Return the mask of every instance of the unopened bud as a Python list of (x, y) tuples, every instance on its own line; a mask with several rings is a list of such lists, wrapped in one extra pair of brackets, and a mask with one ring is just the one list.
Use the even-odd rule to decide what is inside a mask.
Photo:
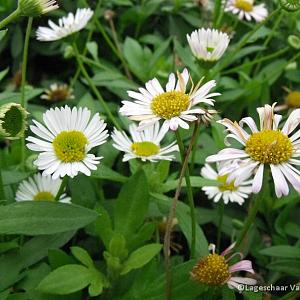
[(27, 117), (28, 113), (27, 112), (20, 104), (12, 103), (7, 103), (9, 104), (5, 104), (0, 107), (0, 135), (8, 139), (18, 139), (24, 136), (24, 133), (26, 129), (27, 123)]
[(21, 15), (29, 17), (37, 17), (43, 14), (45, 14), (49, 12), (59, 8), (58, 4), (57, 4), (56, 0), (19, 0), (18, 4), (18, 8), (20, 12)]

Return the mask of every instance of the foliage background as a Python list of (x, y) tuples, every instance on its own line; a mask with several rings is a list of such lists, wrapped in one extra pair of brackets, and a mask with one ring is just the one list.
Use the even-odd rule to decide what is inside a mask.
[[(99, 168), (90, 178), (80, 175), (69, 182), (68, 190), (74, 204), (70, 206), (49, 203), (29, 204), (21, 207), (13, 199), (19, 182), (34, 173), (32, 152), (27, 152), (26, 171), (19, 169), (21, 143), (1, 140), (1, 166), (6, 199), (2, 199), (0, 213), (0, 299), (16, 300), (21, 299), (88, 299), (94, 296), (98, 299), (144, 300), (162, 300), (165, 294), (163, 259), (159, 252), (162, 241), (158, 225), (167, 214), (177, 183), (180, 166), (178, 157), (175, 163), (142, 164), (133, 160), (128, 164), (121, 163), (121, 154), (108, 143), (97, 150), (104, 158)], [(136, 89), (154, 76), (165, 82), (171, 71), (188, 67), (193, 77), (199, 80), (207, 71), (193, 59), (185, 37), (196, 28), (212, 26), (215, 11), (202, 7), (201, 1), (177, 0), (172, 1), (158, 0), (136, 1), (125, 0), (79, 1), (64, 0), (59, 2), (61, 9), (52, 13), (51, 18), (60, 17), (77, 8), (89, 6), (95, 10), (95, 16), (86, 29), (78, 34), (77, 41), (84, 61), (93, 79), (113, 113), (119, 117), (125, 129), (128, 124), (128, 120), (118, 115), (121, 100), (128, 98), (125, 90)], [(282, 11), (255, 32), (257, 24), (237, 20), (234, 15), (224, 14), (220, 28), (235, 32), (228, 51), (220, 63), (211, 68), (207, 76), (216, 79), (222, 96), (218, 97), (216, 107), (221, 115), (237, 120), (246, 115), (256, 116), (256, 107), (273, 102), (283, 103), (286, 95), (283, 85), (295, 91), (300, 89), (299, 51), (292, 48), (286, 40), (291, 33), (300, 37), (300, 14)], [(252, 259), (261, 284), (293, 284), (300, 280), (300, 251), (299, 196), (296, 192), (277, 200), (270, 189), (262, 198), (259, 215), (250, 231), (248, 242), (243, 252)], [(42, 113), (52, 105), (40, 99), (44, 89), (54, 82), (68, 82), (74, 87), (75, 99), (68, 101), (68, 105), (86, 106), (94, 112), (104, 112), (78, 69), (68, 40), (42, 44), (35, 40), (33, 31), (30, 45), (27, 94), (29, 117), (41, 121)], [(198, 175), (206, 157), (223, 148), (224, 128), (212, 122), (211, 127), (202, 127), (194, 158), (191, 163), (192, 181), (197, 208), (197, 256), (206, 255), (208, 242), (215, 242), (218, 223), (218, 207), (206, 198), (201, 188), (207, 182)], [(173, 300), (210, 299), (211, 291), (191, 281), (188, 274), (196, 260), (189, 260), (190, 217), (184, 190), (177, 211), (178, 222), (172, 239), (183, 246), (179, 253), (173, 252)], [(0, 104), (20, 101), (20, 74), (26, 19), (20, 19), (17, 23), (9, 25), (7, 33), (0, 42)], [(242, 207), (233, 204), (226, 206), (222, 229), (221, 248), (226, 248), (238, 233), (247, 213), (247, 204)], [(262, 293), (244, 292), (242, 296), (224, 288), (221, 292), (223, 299), (262, 299)], [(0, 19), (16, 8), (15, 1), (0, 1)], [(264, 295), (264, 299), (291, 299), (282, 291)], [(48, 17), (34, 19), (34, 28), (46, 24)], [(277, 6), (276, 1), (267, 1), (268, 11), (274, 11)], [(53, 271), (62, 266), (66, 266), (65, 273), (56, 275)], [(191, 135), (191, 131), (181, 131), (187, 144)], [(53, 278), (41, 285), (42, 280), (51, 273)], [(129, 259), (133, 252), (135, 256), (132, 263)], [(173, 141), (174, 137), (170, 132), (168, 139)], [(246, 43), (248, 32), (253, 33)]]

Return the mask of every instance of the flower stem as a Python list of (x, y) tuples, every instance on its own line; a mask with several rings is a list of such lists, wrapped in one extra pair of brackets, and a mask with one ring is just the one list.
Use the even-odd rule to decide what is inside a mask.
[(59, 201), (59, 200), (61, 196), (64, 192), (65, 189), (68, 182), (68, 176), (64, 176), (63, 180), (62, 181), (59, 189), (56, 196), (55, 197), (55, 201)]
[(217, 250), (219, 253), (220, 249), (221, 235), (222, 230), (221, 232), (221, 230), (223, 222), (224, 210), (225, 204), (223, 200), (221, 199), (219, 203), (218, 211), (219, 215), (218, 229), (217, 236)]
[[(185, 178), (187, 190), (187, 194), (190, 208), (191, 218), (191, 255), (189, 255), (193, 258), (195, 254), (195, 237), (196, 227), (195, 212), (195, 208), (194, 204), (193, 195), (190, 179), (189, 167), (187, 167), (185, 171)], [(182, 164), (184, 164), (185, 158), (185, 152), (183, 143), (178, 129), (175, 133), (181, 156)], [(198, 135), (199, 125), (196, 123), (194, 128), (193, 137), (192, 139), (194, 140), (192, 146), (193, 147), (195, 143), (196, 139)]]
[(103, 27), (100, 21), (97, 18), (96, 23), (96, 25), (98, 29), (101, 33), (107, 43), (111, 49), (119, 59), (120, 60), (128, 78), (131, 79), (131, 76), (129, 72), (129, 68), (124, 58), (123, 53), (118, 50), (113, 43)]
[(254, 221), (258, 211), (260, 200), (258, 194), (256, 194), (250, 203), (251, 207), (249, 208), (249, 212), (247, 217), (243, 228), (241, 234), (240, 234), (235, 246), (236, 249), (239, 248), (244, 241), (251, 225), (253, 224), (253, 220)]
[(82, 73), (90, 87), (94, 93), (101, 104), (107, 115), (111, 121), (118, 130), (122, 130), (120, 126), (111, 112), (109, 108), (95, 85), (93, 81), (90, 77), (86, 69), (85, 68), (79, 52), (77, 47), (75, 43), (73, 43), (73, 47), (77, 62)]
[(19, 7), (15, 10), (8, 16), (0, 22), (0, 29), (1, 29), (7, 25), (12, 22), (17, 18), (20, 16), (20, 11)]
[(178, 139), (178, 144), (181, 152), (182, 158), (182, 166), (179, 177), (178, 184), (171, 206), (166, 226), (166, 230), (164, 238), (164, 254), (166, 277), (166, 289), (165, 300), (171, 300), (172, 282), (172, 278), (170, 254), (171, 235), (172, 227), (172, 221), (175, 217), (176, 213), (177, 202), (181, 191), (182, 182), (185, 175), (187, 185), (188, 195), (191, 193), (190, 204), (191, 211), (192, 229), (191, 256), (193, 256), (195, 251), (195, 230), (196, 226), (194, 202), (193, 201), (193, 196), (189, 178), (188, 165), (190, 155), (197, 136), (198, 131), (199, 123), (195, 123), (194, 131), (187, 150), (186, 154), (184, 156), (184, 147), (180, 136), (178, 131), (176, 131), (176, 135)]
[(3, 182), (2, 171), (0, 167), (0, 200), (5, 200), (6, 197), (5, 194)]
[[(30, 36), (32, 29), (33, 18), (29, 16), (28, 20), (25, 37), (23, 53), (22, 69), (21, 78), (21, 104), (24, 109), (26, 109), (27, 105), (26, 100), (26, 80), (27, 74), (28, 54), (29, 46)], [(25, 137), (24, 136), (21, 140), (21, 164), (20, 164), (22, 171), (25, 167), (25, 159), (26, 155), (25, 151), (26, 151), (25, 141)]]

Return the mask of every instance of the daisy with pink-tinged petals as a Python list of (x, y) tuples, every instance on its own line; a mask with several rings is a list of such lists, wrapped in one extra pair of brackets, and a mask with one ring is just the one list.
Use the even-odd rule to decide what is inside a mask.
[(213, 106), (214, 104), (212, 97), (219, 96), (221, 93), (210, 93), (210, 90), (216, 86), (215, 80), (212, 80), (202, 85), (199, 83), (188, 92), (187, 91), (187, 87), (190, 77), (188, 70), (184, 69), (182, 73), (177, 72), (177, 79), (174, 73), (169, 75), (169, 79), (165, 89), (164, 89), (156, 78), (149, 81), (145, 84), (145, 88), (139, 88), (139, 92), (132, 91), (128, 91), (128, 95), (135, 100), (133, 101), (122, 101), (123, 105), (120, 110), (121, 115), (129, 117), (130, 120), (139, 121), (139, 130), (141, 130), (152, 125), (162, 119), (167, 124), (170, 129), (175, 131), (180, 127), (187, 129), (189, 128), (189, 123), (197, 120), (199, 116), (206, 114), (206, 110), (204, 107), (200, 107), (199, 104)]
[[(229, 133), (226, 137), (226, 143), (228, 138), (232, 138), (238, 141), (242, 145), (242, 149), (230, 148), (223, 149), (216, 155), (209, 156), (205, 161), (209, 162), (228, 161), (238, 159), (242, 161), (238, 168), (231, 170), (230, 174), (227, 179), (227, 183), (235, 179), (237, 185), (245, 177), (242, 175), (253, 171), (255, 175), (253, 180), (252, 189), (253, 193), (257, 193), (261, 190), (265, 165), (270, 166), (271, 171), (275, 187), (275, 191), (278, 198), (289, 193), (288, 181), (300, 194), (300, 172), (295, 166), (300, 166), (300, 129), (296, 130), (300, 122), (300, 109), (296, 109), (291, 113), (281, 130), (279, 124), (281, 120), (282, 116), (274, 113), (275, 102), (272, 106), (266, 105), (257, 109), (260, 120), (260, 129), (258, 129), (254, 121), (251, 117), (244, 118), (238, 123), (228, 119), (224, 119), (218, 122), (226, 127)], [(250, 134), (243, 127), (245, 123), (250, 128)]]
[(220, 255), (215, 253), (215, 247), (214, 243), (209, 245), (210, 254), (200, 259), (191, 272), (192, 279), (200, 283), (212, 286), (221, 286), (227, 284), (229, 288), (234, 288), (239, 289), (240, 285), (254, 285), (258, 282), (253, 278), (234, 276), (234, 274), (241, 271), (248, 272), (254, 274), (255, 273), (252, 267), (252, 262), (249, 260), (241, 260), (234, 264), (230, 264), (230, 260), (234, 257), (239, 256), (243, 258), (241, 253), (234, 253), (227, 257), (232, 251), (235, 245), (233, 244), (223, 251)]

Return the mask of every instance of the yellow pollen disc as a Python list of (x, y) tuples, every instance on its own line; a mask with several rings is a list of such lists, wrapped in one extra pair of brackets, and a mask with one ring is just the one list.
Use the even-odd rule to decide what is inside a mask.
[(40, 192), (35, 195), (33, 200), (38, 201), (54, 201), (55, 199), (54, 195), (52, 193), (45, 191), (41, 191), (43, 192)]
[(144, 142), (136, 142), (131, 145), (131, 148), (134, 153), (139, 156), (143, 157), (147, 157), (158, 154), (160, 150), (160, 147), (157, 145), (151, 142), (146, 141)]
[(299, 108), (300, 106), (300, 92), (298, 91), (292, 91), (294, 92), (290, 92), (286, 97), (286, 102), (289, 108), (290, 107), (295, 108)]
[(157, 96), (153, 99), (151, 104), (151, 108), (154, 114), (161, 117), (165, 119), (170, 119), (174, 117), (178, 116), (184, 111), (188, 109), (190, 101), (189, 95), (179, 91), (172, 91), (170, 92), (166, 92)]
[(201, 283), (209, 285), (223, 285), (230, 277), (229, 267), (225, 260), (223, 256), (216, 254), (209, 254), (209, 255), (200, 260), (194, 267), (191, 273), (193, 279)]
[(221, 184), (218, 187), (221, 192), (228, 191), (226, 190), (233, 191), (237, 190), (237, 189), (234, 185), (234, 181), (233, 181), (228, 184), (227, 184), (226, 180), (227, 181), (228, 176), (227, 174), (220, 176), (217, 177), (217, 181)]
[(85, 146), (87, 145), (88, 141), (84, 134), (80, 131), (74, 131), (63, 131), (56, 136), (53, 142), (54, 151), (58, 159), (65, 163), (76, 162), (82, 161), (86, 155), (85, 150)]
[(235, 7), (246, 12), (251, 12), (253, 10), (253, 6), (252, 1), (246, 0), (236, 0), (235, 3)]
[(280, 131), (278, 130), (264, 130), (264, 131), (253, 133), (250, 137), (246, 143), (245, 151), (253, 160), (258, 161), (264, 164), (279, 164), (288, 160), (292, 156), (293, 152), (293, 146), (289, 138)]

